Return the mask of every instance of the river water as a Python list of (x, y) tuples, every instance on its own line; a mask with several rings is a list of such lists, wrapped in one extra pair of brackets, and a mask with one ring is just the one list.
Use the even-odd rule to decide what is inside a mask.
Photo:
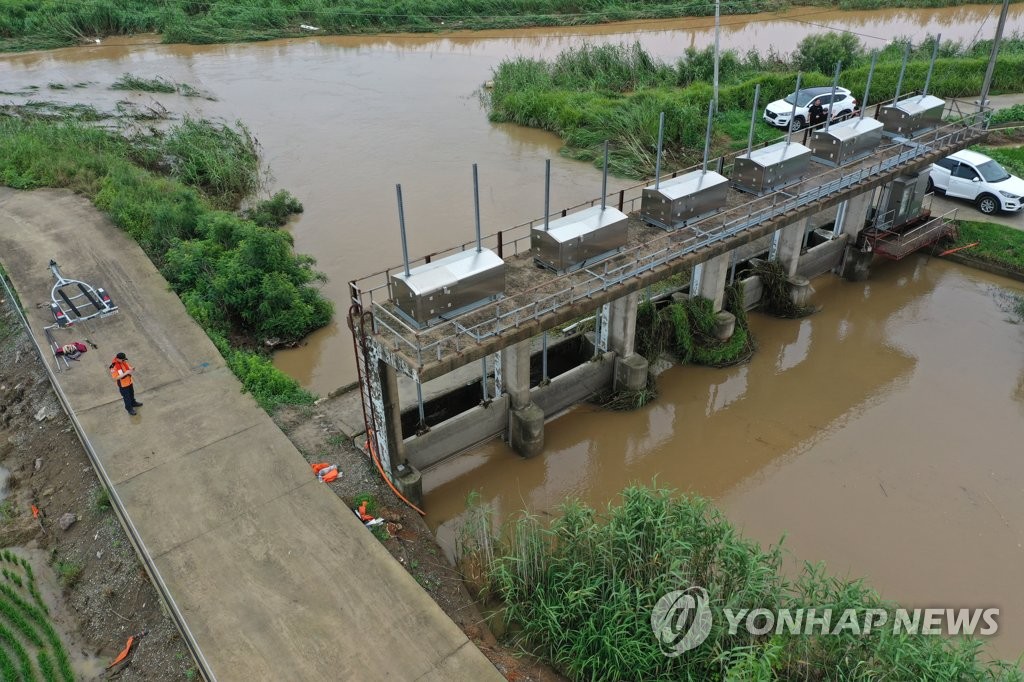
[[(0, 57), (0, 90), (15, 91), (30, 84), (41, 87), (33, 99), (86, 101), (111, 109), (120, 98), (147, 105), (155, 99), (173, 111), (244, 121), (257, 134), (273, 176), (267, 188), (289, 188), (305, 205), (307, 211), (292, 224), (297, 250), (314, 255), (331, 280), (324, 292), (338, 307), (334, 323), (311, 336), (303, 347), (277, 354), (275, 364), (322, 395), (355, 379), (350, 336), (345, 326), (348, 280), (401, 262), (393, 185), (403, 183), (411, 255), (419, 255), (473, 239), (471, 163), (480, 164), (482, 217), (486, 234), (526, 221), (543, 213), (543, 160), (553, 158), (552, 208), (561, 209), (600, 194), (600, 173), (592, 167), (559, 157), (560, 142), (554, 135), (514, 126), (490, 124), (480, 101), (480, 88), (500, 61), (514, 56), (549, 57), (584, 42), (615, 43), (638, 41), (656, 57), (673, 60), (688, 46), (703, 47), (714, 41), (711, 17), (580, 27), (463, 34), (326, 37), (247, 44), (201, 46), (159, 45), (152, 36), (111, 41), (99, 46)], [(801, 8), (780, 14), (723, 17), (722, 47), (788, 53), (805, 35), (828, 30), (854, 30), (870, 48), (901, 35), (917, 41), (932, 33), (967, 42), (993, 34), (998, 7), (994, 5), (938, 9), (843, 12), (822, 8)], [(218, 101), (113, 91), (107, 87), (124, 72), (194, 84), (217, 97)], [(1024, 29), (1024, 5), (1011, 6), (1007, 33)], [(69, 85), (88, 82), (86, 89), (51, 90), (49, 83)]]
[(760, 348), (749, 364), (727, 369), (674, 367), (658, 377), (659, 399), (636, 413), (609, 413), (585, 404), (546, 424), (544, 454), (526, 461), (497, 441), (435, 467), (424, 474), (428, 519), (450, 552), (468, 494), (475, 490), (500, 518), (519, 509), (553, 513), (567, 497), (604, 507), (627, 482), (650, 482), (711, 497), (746, 535), (766, 545), (784, 540), (792, 562), (824, 560), (832, 574), (864, 578), (885, 597), (909, 606), (1001, 607), (1000, 633), (992, 641), (995, 654), (1014, 659), (1024, 651), (1024, 463), (1024, 327), (1011, 321), (1002, 293), (1007, 288), (1024, 294), (1024, 285), (921, 256), (900, 263), (876, 262), (870, 282), (852, 284), (827, 275), (814, 281), (822, 312), (802, 320), (780, 320), (753, 313), (750, 320)]

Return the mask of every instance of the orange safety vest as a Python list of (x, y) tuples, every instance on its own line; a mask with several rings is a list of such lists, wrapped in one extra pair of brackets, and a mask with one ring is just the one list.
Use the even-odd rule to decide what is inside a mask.
[(119, 387), (125, 388), (132, 385), (133, 381), (131, 375), (118, 376), (120, 373), (130, 371), (133, 369), (130, 364), (125, 361), (115, 358), (112, 363), (110, 369), (110, 373), (112, 377), (116, 382)]

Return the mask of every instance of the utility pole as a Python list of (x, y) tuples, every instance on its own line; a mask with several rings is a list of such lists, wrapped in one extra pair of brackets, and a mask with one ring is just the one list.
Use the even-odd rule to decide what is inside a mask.
[(979, 104), (979, 110), (987, 104), (990, 89), (999, 48), (1003, 33), (1007, 17), (1009, 6), (1009, 0), (1004, 0), (997, 26), (989, 61), (983, 83)]
[[(720, 34), (720, 0), (715, 0), (715, 31), (714, 54), (713, 91), (713, 102), (716, 112), (718, 107), (719, 90)], [(1004, 10), (1004, 19), (1005, 17), (1005, 8)]]

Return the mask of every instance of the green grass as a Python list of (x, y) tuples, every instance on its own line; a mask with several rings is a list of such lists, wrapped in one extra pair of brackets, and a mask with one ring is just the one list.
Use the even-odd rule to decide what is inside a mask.
[(126, 90), (147, 92), (154, 93), (175, 93), (177, 89), (174, 83), (162, 77), (148, 78), (142, 77), (129, 73), (125, 73), (113, 83), (110, 87), (115, 90)]
[[(861, 616), (869, 608), (885, 609), (891, 620), (895, 605), (884, 601), (861, 581), (830, 577), (821, 565), (807, 565), (792, 583), (782, 576), (782, 553), (779, 545), (765, 550), (743, 537), (708, 500), (658, 488), (630, 487), (622, 491), (620, 500), (599, 511), (576, 501), (565, 504), (550, 523), (528, 515), (509, 521), (501, 538), (473, 542), (468, 547), (496, 546), (495, 558), (487, 563), (488, 586), (500, 601), (522, 647), (540, 656), (571, 680), (609, 681), (744, 680), (1021, 680), (1021, 671), (1011, 664), (988, 662), (978, 640), (892, 634), (892, 628), (877, 628), (863, 636), (849, 633), (826, 636), (791, 635), (785, 632), (756, 637), (742, 629), (730, 635), (723, 608), (854, 608)], [(699, 585), (708, 591), (713, 620), (707, 641), (677, 658), (665, 657), (651, 633), (651, 611), (666, 592)]]
[[(490, 120), (544, 129), (559, 135), (565, 143), (564, 153), (573, 158), (599, 163), (604, 140), (610, 140), (610, 168), (613, 173), (635, 178), (650, 177), (654, 172), (659, 113), (666, 112), (663, 172), (683, 168), (701, 160), (707, 108), (713, 94), (709, 79), (710, 50), (688, 50), (673, 64), (657, 61), (636, 44), (574, 47), (548, 62), (522, 57), (504, 61), (497, 67), (489, 97)], [(713, 157), (745, 146), (755, 85), (761, 85), (760, 107), (793, 91), (799, 55), (790, 59), (772, 55), (725, 53), (712, 149)], [(954, 43), (943, 43), (929, 90), (940, 97), (976, 96), (985, 70), (984, 44), (967, 47)], [(845, 58), (841, 83), (861, 99), (869, 70), (869, 59), (859, 45), (851, 51), (847, 40), (835, 50), (824, 54), (808, 50), (810, 60), (828, 67), (837, 55)], [(1013, 38), (1005, 40), (993, 82), (992, 93), (1017, 91), (1024, 76), (1024, 39)], [(895, 95), (903, 43), (895, 42), (882, 51), (872, 82), (870, 102), (877, 102)], [(904, 93), (924, 83), (932, 42), (926, 40), (915, 48), (905, 79)], [(781, 133), (757, 119), (754, 141), (761, 142), (780, 137)], [(830, 85), (831, 75), (809, 70), (803, 77), (804, 86)]]
[(116, 224), (140, 244), (184, 302), (187, 310), (205, 329), (245, 387), (269, 412), (282, 404), (310, 404), (316, 398), (274, 367), (262, 350), (265, 341), (294, 342), (329, 322), (334, 309), (318, 290), (326, 278), (315, 270), (312, 257), (294, 254), (291, 234), (273, 226), (302, 207), (286, 192), (254, 207), (251, 220), (229, 210), (259, 186), (259, 160), (255, 142), (244, 127), (187, 119), (164, 134), (128, 139), (67, 116), (59, 120), (0, 118), (0, 183), (16, 188), (65, 187), (89, 197)]
[(965, 246), (979, 241), (977, 246), (958, 252), (962, 255), (1004, 267), (1024, 275), (1024, 232), (1007, 226), (983, 222), (959, 221), (960, 236), (954, 246)]
[(67, 588), (73, 587), (81, 579), (83, 572), (83, 566), (75, 562), (67, 560), (54, 562), (54, 566), (61, 584)]
[[(464, 29), (506, 29), (530, 26), (561, 25), (587, 25), (634, 19), (711, 15), (714, 11), (712, 3), (675, 0), (580, 0), (572, 3), (561, 0), (423, 0), (413, 3), (397, 0), (166, 0), (158, 3), (147, 0), (6, 0), (0, 4), (0, 51), (48, 48), (76, 44), (97, 36), (127, 35), (145, 32), (160, 32), (165, 42), (215, 43), (260, 40), (310, 34), (300, 28), (300, 24), (320, 27), (319, 33), (338, 34), (393, 32), (430, 32)], [(725, 15), (781, 10), (792, 5), (836, 5), (818, 0), (736, 0), (721, 4)], [(963, 0), (842, 0), (838, 5), (845, 9), (885, 7), (940, 7), (963, 4)]]
[(92, 500), (94, 509), (100, 512), (109, 511), (112, 507), (111, 501), (107, 490), (101, 485), (94, 490)]
[[(22, 679), (51, 681), (74, 682), (75, 677), (67, 651), (51, 622), (39, 596), (33, 573), (28, 563), (9, 550), (4, 550), (0, 558), (14, 568), (4, 568), (0, 582), (0, 668), (4, 680)], [(33, 652), (38, 666), (35, 670), (31, 662)], [(18, 671), (12, 676), (11, 670)], [(26, 592), (31, 599), (26, 599)]]

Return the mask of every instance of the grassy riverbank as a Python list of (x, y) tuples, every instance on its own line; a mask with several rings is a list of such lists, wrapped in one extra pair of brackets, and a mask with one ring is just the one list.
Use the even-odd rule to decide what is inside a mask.
[(324, 276), (313, 269), (313, 258), (293, 253), (291, 235), (279, 228), (287, 214), (302, 207), (285, 192), (243, 214), (234, 212), (241, 200), (257, 190), (260, 167), (255, 141), (242, 124), (232, 126), (188, 119), (160, 134), (122, 134), (70, 117), (55, 120), (22, 115), (0, 118), (0, 183), (19, 189), (46, 187), (67, 188), (84, 195), (141, 245), (180, 297), (191, 315), (202, 325), (249, 392), (269, 411), (282, 404), (311, 403), (315, 398), (290, 378), (274, 368), (264, 350), (268, 345), (296, 341), (330, 321), (333, 306), (318, 291)]
[(1024, 276), (1024, 231), (998, 224), (983, 222), (959, 221), (960, 235), (957, 241), (951, 248), (977, 243), (977, 245), (960, 251), (961, 255), (1005, 268)]
[[(714, 4), (689, 0), (584, 0), (572, 3), (561, 0), (432, 0), (410, 3), (399, 0), (228, 0), (164, 0), (160, 3), (145, 0), (7, 0), (0, 4), (0, 51), (44, 49), (77, 44), (99, 37), (154, 32), (161, 33), (165, 42), (210, 43), (250, 41), (302, 35), (398, 32), (430, 32), (473, 29), (505, 29), (535, 26), (566, 26), (596, 24), (627, 20), (713, 15)], [(778, 11), (794, 5), (830, 6), (839, 9), (872, 9), (878, 7), (941, 7), (966, 4), (960, 0), (844, 0), (835, 3), (820, 0), (729, 0), (720, 4), (724, 15)], [(303, 26), (316, 27), (316, 31), (306, 30)]]
[[(792, 581), (782, 576), (782, 552), (778, 546), (765, 550), (742, 536), (709, 501), (660, 489), (632, 487), (623, 491), (621, 501), (600, 511), (572, 501), (550, 522), (528, 516), (512, 523), (504, 540), (468, 536), (464, 547), (480, 552), (473, 558), (484, 563), (491, 593), (505, 604), (504, 616), (513, 626), (524, 648), (537, 653), (572, 680), (764, 680), (1021, 680), (1021, 672), (1015, 665), (988, 662), (980, 640), (894, 632), (894, 606), (860, 581), (831, 577), (821, 565), (806, 565)], [(661, 643), (652, 632), (653, 609), (663, 595), (694, 586), (706, 589), (711, 618), (707, 640), (677, 657), (665, 655), (695, 616), (675, 622), (678, 612), (667, 614), (674, 639)], [(741, 625), (732, 633), (724, 609), (757, 609), (831, 609), (830, 634), (795, 634), (784, 628), (756, 636)], [(836, 628), (843, 610), (853, 608), (861, 625), (869, 608), (884, 611), (887, 625), (862, 632), (860, 625)], [(488, 528), (489, 519), (477, 517), (471, 529)]]
[[(674, 63), (659, 62), (636, 44), (629, 46), (589, 46), (568, 50), (550, 62), (523, 58), (504, 61), (496, 71), (490, 98), (490, 119), (544, 129), (559, 135), (566, 144), (565, 153), (575, 158), (595, 161), (604, 139), (610, 140), (610, 165), (614, 173), (631, 177), (649, 177), (654, 171), (659, 112), (666, 111), (665, 170), (685, 167), (699, 160), (703, 145), (707, 106), (713, 95), (711, 86), (712, 52), (689, 49)], [(721, 84), (714, 140), (716, 155), (745, 146), (755, 85), (761, 84), (760, 107), (793, 91), (797, 69), (804, 70), (803, 82), (806, 86), (831, 84), (830, 72), (838, 58), (845, 64), (840, 83), (861, 98), (869, 70), (869, 59), (861, 45), (847, 35), (827, 34), (804, 39), (792, 56), (725, 53), (721, 61)], [(980, 91), (988, 47), (984, 42), (968, 48), (953, 43), (942, 44), (929, 91), (941, 97), (966, 97)], [(993, 93), (1018, 91), (1024, 76), (1024, 40), (1005, 40), (993, 82)], [(904, 47), (895, 43), (882, 50), (872, 82), (871, 101), (876, 102), (894, 96)], [(926, 41), (916, 47), (904, 81), (903, 92), (922, 87), (934, 42)], [(755, 141), (766, 141), (782, 134), (757, 117)]]

